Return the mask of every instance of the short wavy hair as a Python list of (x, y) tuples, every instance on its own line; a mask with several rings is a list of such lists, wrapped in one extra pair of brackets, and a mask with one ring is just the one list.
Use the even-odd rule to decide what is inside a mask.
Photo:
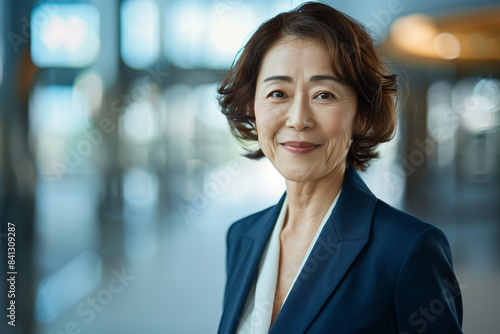
[(256, 150), (248, 148), (248, 144), (259, 140), (255, 128), (255, 116), (253, 108), (257, 79), (263, 59), (267, 51), (284, 37), (289, 36), (313, 40), (324, 46), (331, 57), (332, 70), (336, 77), (355, 90), (358, 98), (358, 109), (356, 113), (356, 123), (359, 130), (353, 132), (352, 141), (347, 157), (347, 163), (360, 170), (365, 170), (373, 159), (378, 158), (377, 146), (392, 139), (394, 135), (397, 119), (395, 108), (398, 96), (397, 75), (387, 73), (387, 69), (375, 47), (372, 38), (365, 28), (350, 17), (324, 4), (316, 2), (307, 2), (288, 12), (281, 13), (262, 24), (254, 33), (236, 58), (227, 74), (218, 87), (218, 100), (222, 113), (226, 116), (232, 133), (246, 150), (245, 158), (259, 159), (265, 156), (260, 148)]

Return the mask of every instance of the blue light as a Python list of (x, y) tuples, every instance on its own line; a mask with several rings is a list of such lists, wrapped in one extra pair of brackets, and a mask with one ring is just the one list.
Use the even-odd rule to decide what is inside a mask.
[(156, 62), (160, 53), (160, 13), (158, 4), (152, 0), (127, 0), (122, 3), (121, 10), (121, 55), (124, 62), (129, 66), (136, 69), (146, 68)]
[(33, 10), (31, 18), (31, 55), (35, 64), (40, 67), (84, 67), (92, 63), (99, 53), (100, 45), (100, 37), (99, 12), (93, 5), (85, 4), (71, 4), (67, 5), (51, 4), (43, 4), (38, 6)]
[(37, 136), (42, 133), (48, 133), (65, 137), (77, 134), (85, 129), (89, 126), (89, 104), (88, 99), (82, 91), (72, 86), (50, 85), (49, 86), (36, 88), (33, 94), (30, 111), (31, 123), (30, 121), (31, 131)]
[(263, 21), (265, 12), (259, 12), (255, 8), (255, 4), (251, 5), (240, 2), (223, 3), (218, 1), (212, 3), (197, 1), (172, 1), (165, 7), (164, 50), (167, 59), (177, 66), (184, 68), (229, 68), (235, 56), (253, 30)]

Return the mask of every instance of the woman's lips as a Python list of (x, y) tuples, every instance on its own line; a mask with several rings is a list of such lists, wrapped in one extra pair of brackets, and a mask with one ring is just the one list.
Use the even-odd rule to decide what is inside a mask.
[(313, 143), (305, 142), (284, 142), (286, 143), (282, 143), (283, 147), (288, 151), (295, 154), (305, 154), (309, 153), (314, 150), (319, 146)]

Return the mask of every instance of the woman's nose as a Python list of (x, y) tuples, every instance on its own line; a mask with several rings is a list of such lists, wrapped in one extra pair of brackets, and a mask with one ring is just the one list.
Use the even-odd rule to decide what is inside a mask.
[(311, 107), (307, 97), (301, 94), (297, 94), (289, 108), (287, 112), (287, 116), (285, 126), (295, 128), (298, 132), (307, 128), (314, 128), (314, 122)]

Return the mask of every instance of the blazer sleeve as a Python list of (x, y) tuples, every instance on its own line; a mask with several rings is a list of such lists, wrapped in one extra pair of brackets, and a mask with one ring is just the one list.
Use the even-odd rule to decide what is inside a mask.
[(395, 296), (396, 314), (399, 334), (421, 333), (428, 334), (448, 334), (463, 333), (461, 328), (463, 315), (461, 291), (454, 273), (450, 248), (447, 240), (442, 231), (435, 227), (429, 227), (417, 235), (407, 252), (399, 273)]

